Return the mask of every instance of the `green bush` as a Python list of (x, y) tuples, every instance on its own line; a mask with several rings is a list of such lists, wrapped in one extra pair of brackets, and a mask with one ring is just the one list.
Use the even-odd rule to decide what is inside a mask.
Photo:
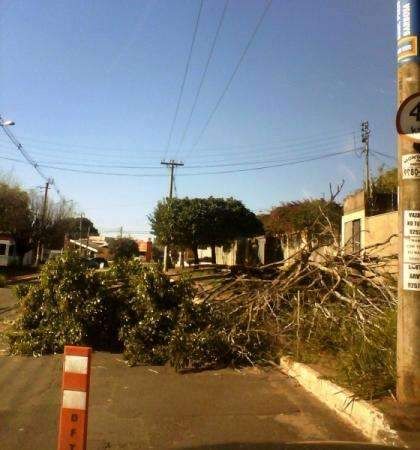
[(88, 268), (85, 259), (75, 253), (68, 253), (49, 261), (41, 270), (39, 284), (17, 287), (16, 292), (20, 305), (20, 314), (12, 329), (8, 334), (11, 354), (43, 354), (61, 351), (65, 345), (72, 345), (89, 344), (99, 348), (108, 347), (116, 343), (117, 327), (116, 315), (118, 311), (118, 305), (114, 297), (107, 288), (107, 276)]
[(119, 335), (124, 347), (124, 354), (130, 365), (141, 363), (146, 364), (163, 364), (169, 360), (168, 345), (177, 322), (180, 304), (183, 300), (192, 298), (193, 294), (192, 283), (185, 279), (173, 283), (162, 271), (158, 266), (149, 265), (140, 267), (133, 263), (130, 268), (132, 274), (129, 279), (129, 286), (123, 294), (125, 298), (125, 309), (121, 316), (121, 326)]
[(365, 398), (372, 398), (386, 395), (395, 390), (396, 382), (396, 353), (397, 331), (397, 309), (389, 309), (377, 315), (373, 323), (367, 325), (363, 334), (360, 330), (355, 330), (345, 346), (338, 352), (337, 359), (339, 363), (340, 379), (345, 385), (350, 387), (359, 395)]
[(0, 288), (4, 288), (6, 285), (6, 277), (4, 275), (0, 274)]

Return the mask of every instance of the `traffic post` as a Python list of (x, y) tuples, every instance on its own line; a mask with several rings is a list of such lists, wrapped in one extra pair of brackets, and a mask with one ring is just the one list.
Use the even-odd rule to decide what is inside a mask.
[(92, 351), (91, 347), (65, 346), (64, 350), (63, 361), (62, 396), (62, 401), (60, 415), (58, 442), (58, 450), (86, 450), (88, 414), (89, 387), (90, 381), (91, 355)]
[(397, 130), (399, 134), (398, 145), (399, 226), (399, 275), (398, 298), (397, 353), (397, 398), (402, 403), (420, 404), (420, 398), (420, 55), (419, 51), (420, 27), (420, 0), (398, 0), (397, 5), (397, 21), (398, 97)]

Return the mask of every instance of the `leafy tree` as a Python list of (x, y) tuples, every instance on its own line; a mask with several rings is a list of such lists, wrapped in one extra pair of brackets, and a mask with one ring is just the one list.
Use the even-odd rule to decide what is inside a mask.
[(0, 231), (9, 232), (11, 233), (16, 243), (16, 248), (18, 255), (21, 261), (26, 252), (32, 248), (33, 242), (32, 236), (33, 224), (33, 215), (30, 206), (30, 201), (28, 193), (24, 191), (17, 185), (13, 185), (1, 180), (0, 185)]
[(46, 227), (47, 233), (46, 239), (48, 247), (54, 249), (59, 249), (63, 248), (65, 237), (66, 236), (70, 239), (77, 239), (81, 238), (84, 239), (88, 236), (98, 236), (99, 234), (92, 221), (85, 217), (82, 218), (78, 217), (65, 217), (57, 217), (55, 221), (51, 220)]
[(328, 201), (324, 199), (305, 199), (307, 200), (289, 202), (273, 208), (269, 214), (260, 216), (260, 220), (262, 220), (267, 231), (275, 235), (287, 234), (305, 231), (310, 234), (319, 234), (322, 230), (322, 225), (318, 224), (317, 220), (323, 214), (327, 217), (336, 231), (340, 229), (342, 210), (342, 206), (333, 201)]
[(210, 246), (212, 250), (212, 261), (215, 262), (215, 246), (229, 244), (238, 238), (255, 236), (263, 232), (262, 224), (253, 213), (246, 208), (241, 202), (232, 198), (227, 199), (210, 197), (206, 199), (202, 198), (193, 198), (173, 199), (158, 203), (153, 214), (149, 218), (153, 232), (156, 236), (159, 243), (166, 245), (172, 245), (182, 250), (189, 248), (193, 251), (196, 265), (198, 263), (198, 248)]
[(377, 176), (372, 179), (372, 188), (374, 193), (396, 193), (398, 188), (398, 172), (397, 168), (393, 168), (386, 171), (383, 165), (378, 168), (378, 172)]
[(110, 240), (109, 245), (109, 250), (111, 255), (113, 259), (119, 259), (124, 258), (129, 259), (135, 256), (139, 256), (139, 250), (138, 245), (136, 241), (130, 238), (119, 238)]

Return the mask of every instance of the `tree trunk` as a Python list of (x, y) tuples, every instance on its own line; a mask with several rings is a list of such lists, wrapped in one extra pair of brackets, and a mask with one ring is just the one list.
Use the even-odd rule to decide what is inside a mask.
[(212, 244), (211, 247), (211, 260), (212, 264), (216, 264), (216, 248), (215, 244)]
[(199, 265), (198, 251), (198, 247), (197, 245), (193, 245), (192, 249), (194, 257), (194, 263), (195, 265)]
[(180, 253), (180, 267), (183, 268), (185, 267), (185, 254), (184, 250), (181, 250)]

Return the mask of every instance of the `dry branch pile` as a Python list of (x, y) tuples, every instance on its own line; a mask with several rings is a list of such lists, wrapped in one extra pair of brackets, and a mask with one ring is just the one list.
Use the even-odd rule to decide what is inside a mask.
[[(395, 381), (395, 348), (397, 288), (395, 278), (387, 271), (390, 263), (395, 262), (396, 257), (383, 257), (375, 256), (388, 242), (370, 247), (366, 253), (342, 254), (334, 243), (325, 251), (325, 247), (308, 245), (300, 250), (292, 259), (255, 269), (235, 267), (225, 272), (224, 276), (199, 286), (198, 301), (216, 301), (230, 306), (231, 324), (248, 322), (250, 331), (254, 337), (267, 339), (267, 335), (271, 336), (273, 344), (284, 354), (291, 354), (300, 359), (315, 361), (325, 352), (336, 356), (341, 380), (363, 396), (370, 397), (381, 395), (393, 389)], [(252, 328), (251, 323), (266, 323), (262, 329)]]

